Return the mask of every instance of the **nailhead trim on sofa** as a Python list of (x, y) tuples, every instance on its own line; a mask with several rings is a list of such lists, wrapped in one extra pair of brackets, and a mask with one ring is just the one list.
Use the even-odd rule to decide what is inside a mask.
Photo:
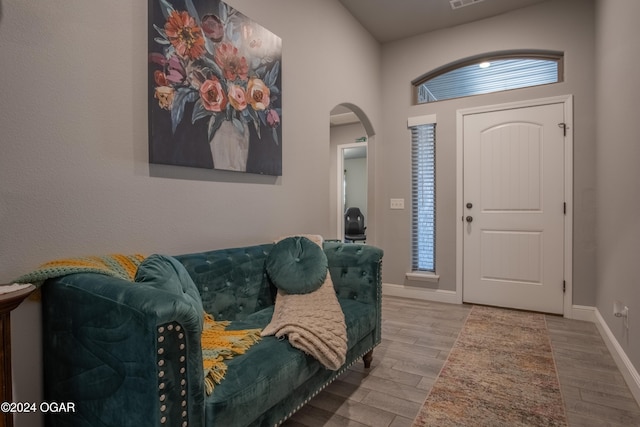
[[(157, 331), (157, 356), (160, 423), (166, 425), (179, 425), (183, 427), (188, 427), (187, 394), (187, 372), (185, 335), (180, 324), (172, 322), (158, 326)], [(173, 385), (166, 382), (165, 377), (173, 377), (165, 374), (169, 370), (178, 373), (179, 384)], [(167, 402), (181, 402), (179, 407), (168, 407)], [(176, 420), (179, 424), (172, 424)]]

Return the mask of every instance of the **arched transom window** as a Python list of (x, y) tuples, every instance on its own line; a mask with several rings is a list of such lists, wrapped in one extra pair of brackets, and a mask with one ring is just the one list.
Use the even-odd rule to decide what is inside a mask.
[(522, 51), (487, 54), (458, 61), (432, 71), (413, 81), (416, 102), (420, 104), (481, 94), (555, 83), (563, 81), (563, 53), (559, 52)]

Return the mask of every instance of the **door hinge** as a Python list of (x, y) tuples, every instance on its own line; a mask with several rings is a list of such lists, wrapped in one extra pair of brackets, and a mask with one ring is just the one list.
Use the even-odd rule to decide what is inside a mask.
[(563, 280), (563, 293), (567, 292), (566, 291), (566, 282), (567, 281)]
[(558, 123), (558, 127), (562, 128), (563, 130), (563, 136), (565, 136), (566, 138), (568, 126), (566, 123)]
[(565, 201), (563, 204), (563, 211), (564, 215), (566, 215), (567, 205)]

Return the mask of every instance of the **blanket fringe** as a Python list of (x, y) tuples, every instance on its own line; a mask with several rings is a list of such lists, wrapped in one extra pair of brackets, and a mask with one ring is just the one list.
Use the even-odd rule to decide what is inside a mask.
[(227, 367), (225, 361), (230, 359), (237, 355), (244, 354), (250, 347), (261, 339), (261, 329), (231, 330), (225, 330), (230, 323), (229, 321), (217, 321), (209, 314), (205, 313), (203, 330), (201, 339), (203, 358), (203, 365), (205, 372), (205, 389), (208, 396), (212, 393), (216, 384), (220, 384), (226, 373)]

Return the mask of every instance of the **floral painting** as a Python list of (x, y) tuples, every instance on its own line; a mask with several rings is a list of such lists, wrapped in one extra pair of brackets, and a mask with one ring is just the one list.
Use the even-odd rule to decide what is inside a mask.
[(277, 36), (222, 1), (216, 0), (149, 0), (149, 162), (154, 163), (226, 170), (280, 176), (282, 169), (281, 39)]

